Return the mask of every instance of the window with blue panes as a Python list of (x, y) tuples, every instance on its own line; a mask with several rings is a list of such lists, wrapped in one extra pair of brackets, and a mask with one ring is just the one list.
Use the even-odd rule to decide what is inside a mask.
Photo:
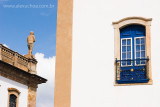
[(148, 61), (146, 55), (146, 48), (145, 43), (146, 36), (145, 27), (141, 25), (128, 25), (121, 29), (120, 30), (120, 65), (120, 79), (116, 81), (119, 83), (143, 83), (148, 82), (147, 73), (146, 69), (147, 69), (146, 65), (146, 61)]
[[(136, 46), (135, 51), (135, 58), (138, 59), (144, 59), (145, 57), (145, 37), (136, 37), (135, 40), (135, 48)], [(146, 64), (146, 61), (144, 60), (137, 60), (135, 63), (135, 65), (142, 65)]]
[[(132, 38), (125, 38), (121, 39), (121, 50), (122, 48), (121, 53), (122, 60), (131, 60), (132, 56), (132, 47), (131, 49), (132, 45), (131, 42), (132, 44)], [(121, 65), (124, 66), (130, 66), (131, 65), (131, 61), (122, 61)]]

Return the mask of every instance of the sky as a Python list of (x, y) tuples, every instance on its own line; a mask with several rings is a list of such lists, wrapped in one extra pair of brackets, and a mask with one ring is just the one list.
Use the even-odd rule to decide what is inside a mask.
[(57, 0), (0, 0), (0, 43), (9, 48), (23, 55), (28, 54), (27, 39), (27, 37), (30, 33), (30, 31), (34, 31), (35, 39), (36, 37), (36, 42), (34, 43), (33, 54), (37, 60), (38, 61), (37, 68), (37, 74), (47, 79), (47, 83), (38, 86), (37, 95), (37, 107), (53, 107), (54, 105), (54, 83), (55, 63), (56, 41), (56, 34), (57, 12)]
[(33, 54), (34, 54), (38, 52), (40, 53), (44, 53), (45, 57), (50, 57), (55, 56), (56, 36), (56, 30), (57, 10), (57, 0), (7, 0), (0, 0), (0, 43), (3, 44), (7, 44), (11, 49), (16, 51), (23, 55), (28, 53), (27, 42), (27, 36), (29, 35), (30, 31), (34, 31), (34, 34), (36, 38), (35, 47), (34, 45)]

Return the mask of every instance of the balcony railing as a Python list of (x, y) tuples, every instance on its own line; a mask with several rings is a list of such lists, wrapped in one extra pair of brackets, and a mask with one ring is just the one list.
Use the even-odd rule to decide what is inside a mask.
[(115, 60), (116, 68), (115, 67), (116, 73), (116, 82), (120, 84), (127, 83), (147, 83), (149, 80), (149, 58), (143, 58), (145, 59), (141, 59), (127, 60), (117, 60), (117, 59)]
[(0, 60), (14, 66), (23, 70), (27, 72), (31, 72), (29, 71), (33, 72), (33, 70), (36, 74), (36, 66), (37, 62), (36, 59), (31, 59), (27, 58), (22, 55), (18, 53), (13, 51), (10, 49), (6, 47), (1, 44), (0, 45)]

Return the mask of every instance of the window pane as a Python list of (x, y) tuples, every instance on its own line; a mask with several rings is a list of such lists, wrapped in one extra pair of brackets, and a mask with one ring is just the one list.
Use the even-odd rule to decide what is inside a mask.
[[(126, 65), (126, 61), (123, 61), (121, 62), (123, 66)], [(126, 60), (126, 58), (121, 59), (124, 60)]]
[[(124, 60), (131, 59), (131, 49), (132, 47), (131, 46), (132, 42), (131, 44), (131, 39), (130, 39), (126, 38), (128, 39), (122, 39), (121, 53), (121, 56), (122, 60)], [(122, 67), (123, 66), (131, 65), (131, 61), (123, 61), (121, 63)]]
[[(127, 65), (131, 65), (131, 61), (127, 61)], [(127, 59), (130, 60), (132, 59)]]
[(122, 40), (122, 45), (126, 45), (126, 40)]
[(145, 50), (145, 45), (141, 45), (141, 50)]
[(145, 44), (145, 39), (143, 38), (141, 38), (141, 44)]
[(122, 59), (126, 58), (126, 53), (122, 53)]
[(127, 45), (131, 45), (131, 40), (129, 38), (127, 41)]
[(136, 45), (136, 51), (140, 51), (140, 45)]
[(126, 61), (122, 61), (122, 64), (123, 66), (126, 65)]
[(138, 66), (140, 63), (140, 62), (139, 58), (137, 58), (136, 63)]
[(127, 52), (127, 59), (130, 59), (131, 57), (131, 52)]
[(141, 64), (145, 64), (145, 60), (141, 60)]
[(122, 46), (122, 52), (126, 52), (126, 46)]
[(136, 52), (136, 58), (140, 57), (140, 52)]
[(140, 38), (137, 38), (136, 40), (136, 44), (140, 44)]
[[(135, 43), (136, 47), (135, 46), (136, 49), (136, 59), (144, 59), (145, 57), (145, 38), (136, 38), (136, 45)], [(144, 64), (147, 62), (144, 60), (136, 60), (136, 64), (138, 65), (140, 64)]]
[(127, 46), (127, 51), (130, 52), (131, 50), (131, 46)]
[(141, 51), (141, 57), (145, 57), (145, 51)]

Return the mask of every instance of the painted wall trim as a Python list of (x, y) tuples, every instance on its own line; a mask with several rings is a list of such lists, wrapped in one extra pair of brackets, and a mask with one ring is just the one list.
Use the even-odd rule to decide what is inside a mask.
[(57, 27), (56, 46), (56, 54), (55, 73), (55, 85), (54, 102), (54, 107), (70, 107), (71, 105), (71, 82), (72, 64), (72, 32), (73, 14), (73, 0), (58, 0), (58, 4), (57, 21)]

